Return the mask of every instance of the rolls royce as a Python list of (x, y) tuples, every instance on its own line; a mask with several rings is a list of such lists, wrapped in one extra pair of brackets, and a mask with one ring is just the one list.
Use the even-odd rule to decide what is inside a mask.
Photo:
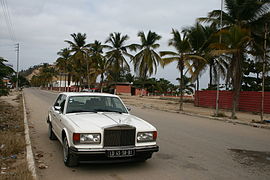
[(61, 143), (63, 147), (63, 154), (64, 164), (69, 167), (76, 166), (80, 163), (121, 162), (128, 161), (144, 161), (150, 158), (155, 151), (156, 153), (159, 149), (156, 142), (157, 138), (157, 131), (154, 126), (140, 118), (130, 114), (129, 110), (118, 96), (104, 93), (84, 93), (66, 92), (59, 94), (54, 104), (49, 110), (47, 121), (48, 125), (48, 135), (50, 140), (54, 140), (58, 139)]

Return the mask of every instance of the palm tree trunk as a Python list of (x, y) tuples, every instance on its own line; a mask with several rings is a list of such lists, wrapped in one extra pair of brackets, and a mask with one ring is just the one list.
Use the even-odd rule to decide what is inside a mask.
[(144, 83), (144, 81), (142, 86), (141, 93), (141, 98), (143, 95)]
[(179, 68), (180, 68), (180, 103), (179, 110), (182, 111), (183, 111), (183, 86), (184, 82), (183, 73), (183, 65), (181, 64)]
[(60, 92), (61, 90), (61, 86), (62, 78), (62, 74), (60, 72), (60, 83), (58, 91)]
[(100, 84), (101, 94), (103, 91), (103, 85), (104, 75), (105, 74), (101, 73), (101, 79)]
[(79, 81), (77, 79), (76, 84), (76, 92), (79, 92)]
[(89, 75), (89, 63), (87, 57), (84, 57), (88, 55), (86, 55), (82, 57), (86, 58), (85, 59), (87, 66), (87, 84), (88, 88), (90, 88), (90, 84)]
[(233, 79), (233, 97), (232, 112), (231, 117), (232, 119), (236, 119), (236, 111), (238, 108), (239, 97), (241, 88), (242, 71), (242, 61), (240, 52), (238, 52), (236, 57), (234, 58), (235, 62), (236, 60), (235, 67), (236, 65), (234, 75), (232, 79)]
[(68, 93), (70, 91), (70, 87), (71, 75), (72, 74), (68, 73)]
[(87, 84), (88, 88), (90, 88), (90, 84), (89, 81), (90, 83), (89, 78), (89, 65), (87, 61)]
[(65, 93), (66, 91), (66, 71), (65, 73), (65, 79), (64, 88)]
[(210, 64), (209, 78), (209, 86), (211, 89), (212, 85), (212, 80), (213, 82), (212, 78), (213, 80), (212, 74), (212, 70), (213, 72), (212, 67), (213, 69), (212, 64)]
[(196, 82), (197, 86), (197, 91), (199, 91), (199, 85), (200, 87), (199, 80), (199, 76), (197, 79), (197, 84)]

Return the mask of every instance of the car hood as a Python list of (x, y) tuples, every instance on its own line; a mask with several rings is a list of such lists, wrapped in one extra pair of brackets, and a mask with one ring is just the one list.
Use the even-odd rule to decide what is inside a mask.
[(141, 119), (133, 115), (127, 114), (122, 114), (110, 112), (100, 112), (96, 113), (84, 113), (68, 114), (66, 117), (73, 123), (77, 126), (79, 131), (88, 132), (86, 131), (93, 130), (97, 130), (97, 131), (105, 128), (108, 127), (120, 125), (129, 125), (134, 127), (138, 130), (143, 131), (148, 131), (155, 130), (155, 129), (152, 125)]

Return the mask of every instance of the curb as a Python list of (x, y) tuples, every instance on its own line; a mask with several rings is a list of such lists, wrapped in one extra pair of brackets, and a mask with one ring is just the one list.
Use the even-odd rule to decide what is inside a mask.
[(29, 130), (27, 116), (26, 112), (25, 99), (23, 91), (22, 93), (23, 106), (24, 114), (24, 124), (25, 134), (26, 150), (26, 157), (28, 165), (28, 169), (29, 169), (32, 175), (34, 180), (35, 180), (39, 179), (37, 177), (35, 164), (34, 160), (33, 153), (31, 145), (31, 142), (29, 134)]

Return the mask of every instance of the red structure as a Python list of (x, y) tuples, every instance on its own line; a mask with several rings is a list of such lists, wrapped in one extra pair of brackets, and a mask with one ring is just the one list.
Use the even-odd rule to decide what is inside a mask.
[[(257, 112), (261, 112), (261, 108), (262, 94), (261, 92), (247, 91), (241, 91), (240, 93), (238, 109), (242, 111)], [(208, 107), (215, 108), (216, 106), (216, 91), (214, 90), (205, 90), (203, 91), (196, 91), (195, 94), (195, 98), (194, 102), (195, 106)], [(233, 95), (232, 91), (220, 91), (219, 102), (219, 107), (223, 109), (231, 109), (232, 107), (232, 95)], [(266, 113), (270, 113), (270, 92), (265, 92), (264, 107), (264, 112)]]
[(137, 96), (141, 96), (140, 95), (146, 96), (148, 92), (144, 89), (136, 88), (135, 89), (135, 94), (133, 95)]
[(128, 85), (117, 85), (115, 86), (116, 90), (116, 94), (122, 93), (127, 94), (131, 94), (131, 85), (127, 84)]

